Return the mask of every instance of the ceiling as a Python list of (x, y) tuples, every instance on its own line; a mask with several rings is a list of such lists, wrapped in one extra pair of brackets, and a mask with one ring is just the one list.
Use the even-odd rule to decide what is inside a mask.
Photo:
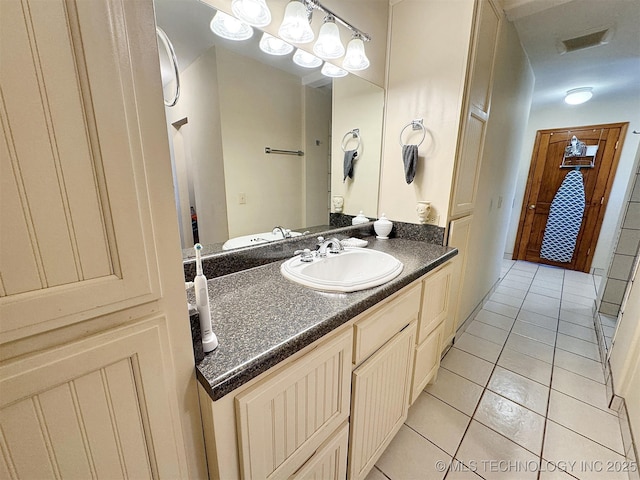
[[(590, 85), (594, 90), (594, 96), (603, 100), (624, 97), (637, 102), (640, 110), (640, 0), (503, 0), (503, 6), (508, 19), (512, 20), (531, 63), (536, 82), (533, 101), (534, 107), (561, 101), (566, 90)], [(561, 54), (559, 47), (562, 41), (606, 29), (610, 29), (606, 44)]]

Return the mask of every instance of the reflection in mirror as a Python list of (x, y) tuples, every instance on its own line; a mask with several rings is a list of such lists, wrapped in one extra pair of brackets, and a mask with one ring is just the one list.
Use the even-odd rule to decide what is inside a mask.
[[(180, 70), (181, 96), (176, 105), (166, 110), (177, 207), (183, 248), (190, 248), (195, 241), (222, 246), (229, 239), (260, 237), (270, 241), (280, 236), (272, 230), (277, 226), (301, 233), (313, 226), (328, 225), (332, 192), (345, 198), (343, 213), (356, 215), (362, 209), (367, 216), (376, 217), (384, 98), (383, 89), (353, 75), (333, 80), (322, 75), (319, 68), (305, 70), (291, 62), (292, 54), (278, 57), (264, 54), (257, 45), (262, 35), (256, 28), (251, 39), (239, 42), (221, 39), (211, 32), (209, 24), (216, 10), (196, 0), (155, 0), (157, 22), (174, 44)], [(359, 128), (360, 139), (353, 165), (353, 177), (343, 182), (344, 150), (355, 148), (351, 141), (342, 142), (346, 132)], [(162, 73), (167, 94), (175, 88), (172, 75)], [(264, 153), (267, 147), (304, 154)], [(161, 48), (161, 67), (170, 65)], [(227, 243), (226, 248), (246, 245), (235, 241)], [(248, 245), (265, 243), (257, 240)]]

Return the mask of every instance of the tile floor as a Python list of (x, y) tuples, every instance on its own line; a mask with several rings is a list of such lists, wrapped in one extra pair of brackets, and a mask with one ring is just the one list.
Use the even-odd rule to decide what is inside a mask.
[(436, 382), (426, 388), (409, 411), (408, 419), (366, 480), (455, 479), (501, 478), (522, 479), (627, 479), (623, 443), (616, 412), (607, 408), (605, 381), (594, 329), (592, 309), (599, 277), (525, 262), (505, 261), (500, 285), (442, 361)]

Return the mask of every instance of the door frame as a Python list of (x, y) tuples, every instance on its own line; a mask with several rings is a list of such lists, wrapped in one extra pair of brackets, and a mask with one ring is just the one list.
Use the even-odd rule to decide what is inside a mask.
[[(620, 128), (620, 133), (614, 149), (614, 155), (602, 196), (603, 200), (600, 206), (589, 245), (580, 245), (579, 255), (587, 249), (587, 254), (576, 262), (575, 270), (588, 273), (590, 271), (603, 220), (617, 169), (629, 122), (620, 122), (618, 123), (600, 124), (538, 130), (536, 136), (532, 153), (526, 187), (523, 199), (516, 238), (514, 246), (513, 260), (524, 260), (526, 256), (527, 241), (523, 241), (524, 230), (527, 225), (527, 215), (530, 198), (534, 185), (534, 177), (540, 161), (539, 157), (542, 136), (546, 134), (564, 133), (568, 131), (605, 128), (609, 129)], [(582, 240), (582, 234), (577, 241)], [(549, 265), (555, 265), (551, 261)]]

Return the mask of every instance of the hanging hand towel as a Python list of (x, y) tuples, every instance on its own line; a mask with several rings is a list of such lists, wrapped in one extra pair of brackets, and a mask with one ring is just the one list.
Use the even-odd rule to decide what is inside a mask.
[(357, 155), (357, 150), (349, 150), (345, 151), (344, 158), (343, 166), (344, 174), (343, 183), (347, 177), (353, 179), (353, 163)]
[(402, 145), (402, 155), (404, 166), (406, 184), (410, 184), (414, 179), (416, 172), (418, 156), (418, 145)]
[(569, 263), (572, 259), (585, 208), (585, 197), (583, 177), (579, 170), (572, 170), (566, 176), (552, 201), (548, 218), (544, 233), (540, 254), (541, 258), (558, 262)]

